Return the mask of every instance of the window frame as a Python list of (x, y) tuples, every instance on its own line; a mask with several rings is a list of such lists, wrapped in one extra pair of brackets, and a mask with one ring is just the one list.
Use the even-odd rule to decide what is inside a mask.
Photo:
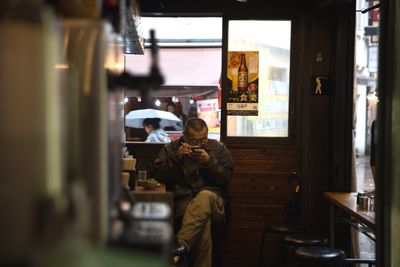
[[(235, 11), (224, 15), (223, 20), (222, 57), (222, 78), (221, 76), (222, 84), (221, 131), (220, 135), (221, 141), (232, 146), (243, 147), (253, 146), (274, 145), (294, 144), (296, 141), (296, 131), (298, 123), (296, 119), (296, 104), (298, 95), (296, 92), (295, 83), (299, 82), (299, 78), (295, 70), (299, 69), (298, 59), (297, 61), (299, 46), (295, 41), (297, 34), (297, 21), (295, 16), (291, 12), (273, 11), (271, 10), (265, 14), (255, 14), (251, 12), (241, 12)], [(283, 20), (291, 22), (291, 42), (290, 55), (289, 100), (288, 123), (288, 137), (258, 137), (236, 136), (227, 136), (227, 111), (228, 89), (227, 66), (228, 42), (229, 20)], [(248, 14), (247, 16), (242, 14), (244, 13)]]

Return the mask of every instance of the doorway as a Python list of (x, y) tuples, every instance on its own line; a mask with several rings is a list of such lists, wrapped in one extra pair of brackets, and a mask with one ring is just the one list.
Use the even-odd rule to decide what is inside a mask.
[[(376, 1), (362, 1), (358, 0), (356, 3), (356, 14), (355, 67), (354, 71), (355, 77), (354, 99), (353, 144), (353, 151), (355, 155), (355, 163), (353, 175), (352, 191), (374, 193), (375, 187), (374, 174), (372, 166), (375, 166), (372, 146), (374, 141), (374, 125), (377, 118), (377, 108), (379, 103), (377, 82), (378, 76), (378, 58), (379, 36), (379, 8), (369, 9), (379, 3)], [(360, 232), (353, 232), (353, 248), (355, 256), (365, 259), (376, 259), (376, 249), (375, 242)]]

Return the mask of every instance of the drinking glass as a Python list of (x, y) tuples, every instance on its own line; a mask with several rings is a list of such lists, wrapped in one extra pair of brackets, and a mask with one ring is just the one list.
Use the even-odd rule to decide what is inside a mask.
[(138, 173), (138, 180), (146, 180), (147, 178), (147, 171), (145, 170), (139, 170)]

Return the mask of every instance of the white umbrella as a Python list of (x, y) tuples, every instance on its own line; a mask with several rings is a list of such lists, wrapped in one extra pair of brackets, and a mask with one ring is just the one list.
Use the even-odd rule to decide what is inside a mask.
[(160, 110), (152, 109), (140, 109), (138, 110), (134, 110), (129, 112), (125, 117), (125, 124), (127, 127), (138, 128), (143, 128), (143, 120), (147, 118), (159, 118), (161, 119), (160, 124), (161, 127), (172, 126), (178, 128), (176, 129), (181, 129), (181, 127), (177, 124), (181, 123), (181, 119), (179, 118), (174, 114), (170, 112)]

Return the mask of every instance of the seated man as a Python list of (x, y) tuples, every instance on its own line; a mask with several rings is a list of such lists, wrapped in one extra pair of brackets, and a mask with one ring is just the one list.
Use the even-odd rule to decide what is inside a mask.
[(177, 241), (181, 250), (187, 250), (190, 256), (194, 267), (210, 267), (212, 258), (211, 223), (223, 220), (224, 216), (224, 206), (226, 199), (227, 187), (233, 171), (233, 164), (231, 156), (227, 148), (217, 140), (207, 139), (208, 133), (208, 127), (202, 119), (196, 118), (190, 118), (186, 124), (183, 137), (164, 146), (155, 162), (156, 171), (155, 176), (159, 181), (166, 183), (167, 187), (174, 193), (174, 215), (176, 220), (183, 217), (180, 230), (177, 234)]

